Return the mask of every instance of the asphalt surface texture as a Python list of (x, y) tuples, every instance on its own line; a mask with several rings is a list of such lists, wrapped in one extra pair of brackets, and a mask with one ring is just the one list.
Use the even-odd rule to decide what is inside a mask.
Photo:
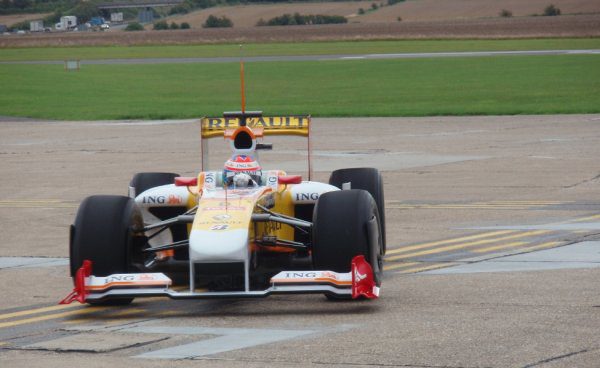
[[(382, 171), (385, 185), (388, 249), (381, 298), (372, 301), (332, 302), (319, 295), (291, 295), (252, 300), (174, 301), (160, 298), (138, 299), (128, 307), (57, 306), (57, 302), (73, 289), (68, 273), (68, 229), (83, 198), (93, 194), (126, 194), (129, 180), (136, 172), (165, 171), (190, 176), (201, 170), (198, 120), (146, 121), (46, 122), (5, 117), (0, 120), (0, 221), (2, 228), (0, 247), (0, 367), (126, 366), (134, 367), (305, 367), (372, 366), (405, 367), (599, 367), (600, 357), (600, 171), (600, 115), (313, 119), (313, 139), (315, 170), (314, 180), (327, 181), (331, 170), (344, 167), (377, 167)], [(273, 151), (261, 153), (261, 166), (306, 175), (304, 139), (275, 137)], [(219, 138), (210, 143), (212, 167), (220, 168), (230, 152)]]
[[(423, 58), (471, 57), (517, 56), (554, 55), (570, 55), (593, 54), (600, 54), (600, 50), (594, 49), (585, 49), (583, 50), (536, 50), (514, 51), (490, 51), (468, 52), (443, 52), (421, 53), (398, 53), (376, 54), (353, 54), (282, 56), (265, 56), (245, 57), (244, 62), (309, 61), (344, 60), (371, 59), (400, 59)], [(110, 59), (82, 60), (79, 63), (83, 65), (116, 64), (151, 64), (174, 63), (180, 64), (195, 63), (210, 63), (239, 62), (239, 57), (206, 57), (202, 58), (144, 58)], [(43, 60), (39, 61), (1, 61), (0, 64), (30, 64), (34, 65), (41, 64), (63, 64), (64, 60)]]

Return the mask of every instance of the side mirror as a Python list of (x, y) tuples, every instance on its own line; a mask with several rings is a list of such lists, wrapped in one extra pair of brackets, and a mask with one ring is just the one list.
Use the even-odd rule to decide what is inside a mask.
[(257, 143), (255, 149), (258, 150), (272, 150), (273, 148), (273, 144), (269, 143)]
[(198, 181), (197, 177), (176, 177), (175, 180), (175, 186), (196, 186), (198, 182)]
[(278, 183), (281, 184), (300, 184), (302, 181), (302, 177), (299, 175), (289, 175), (285, 176), (278, 176)]

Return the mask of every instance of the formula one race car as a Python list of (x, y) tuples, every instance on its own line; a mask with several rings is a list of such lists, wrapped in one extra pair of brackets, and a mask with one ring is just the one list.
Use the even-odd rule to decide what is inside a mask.
[[(328, 184), (311, 181), (310, 116), (263, 117), (259, 112), (226, 113), (222, 118), (202, 118), (201, 123), (202, 151), (202, 170), (197, 177), (182, 177), (173, 173), (139, 173), (134, 176), (129, 187), (129, 196), (100, 195), (88, 197), (82, 202), (70, 231), (70, 268), (76, 289), (61, 303), (69, 303), (75, 300), (92, 304), (128, 304), (136, 297), (165, 296), (176, 299), (192, 298), (261, 297), (278, 293), (320, 293), (334, 299), (377, 298), (381, 284), (383, 256), (385, 252), (384, 193), (381, 174), (374, 168), (340, 169), (332, 173)], [(280, 170), (262, 170), (256, 150), (271, 149), (272, 145), (257, 141), (267, 135), (295, 135), (309, 138), (308, 181)], [(221, 171), (207, 171), (208, 138), (225, 137), (234, 152)], [(171, 284), (185, 285), (175, 290)]]

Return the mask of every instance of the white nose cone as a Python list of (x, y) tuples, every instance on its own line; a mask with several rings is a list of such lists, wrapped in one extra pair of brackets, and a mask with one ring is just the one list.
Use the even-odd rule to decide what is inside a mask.
[(225, 228), (219, 228), (220, 225), (215, 225), (209, 230), (192, 230), (190, 236), (189, 256), (193, 263), (204, 263), (243, 262), (248, 259), (248, 229), (242, 229), (228, 230)]

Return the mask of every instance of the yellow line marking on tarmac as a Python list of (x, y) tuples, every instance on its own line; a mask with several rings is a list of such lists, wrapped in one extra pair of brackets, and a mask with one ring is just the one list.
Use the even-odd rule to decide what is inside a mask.
[(385, 271), (396, 269), (404, 267), (405, 267), (411, 266), (422, 263), (420, 262), (398, 262), (400, 263), (396, 263), (384, 266), (383, 269)]
[(3, 346), (8, 344), (8, 342), (0, 342), (0, 346)]
[(505, 230), (501, 231), (497, 231), (478, 234), (455, 238), (443, 240), (424, 243), (411, 246), (393, 249), (387, 251), (386, 254), (388, 255), (390, 254), (401, 253), (430, 247), (440, 245), (456, 243), (462, 241), (486, 238), (498, 235), (502, 235), (510, 233), (514, 233), (517, 231), (511, 230)]
[(131, 308), (133, 309), (128, 309), (124, 310), (114, 313), (110, 314), (108, 317), (118, 317), (130, 315), (132, 314), (143, 313), (147, 312), (147, 310), (143, 308)]
[(523, 200), (521, 201), (518, 200), (514, 201), (501, 201), (479, 202), (474, 202), (477, 203), (498, 204), (531, 204), (536, 205), (540, 204), (545, 205), (564, 204), (573, 203), (573, 201), (547, 201)]
[(0, 200), (0, 208), (61, 208), (73, 208), (78, 206), (77, 202), (73, 201), (54, 199), (28, 200), (30, 199), (15, 199), (13, 200)]
[(598, 215), (594, 215), (581, 218), (575, 219), (568, 222), (582, 222), (595, 219), (599, 219), (600, 218), (600, 214), (596, 214)]
[(412, 268), (410, 269), (404, 270), (397, 272), (402, 274), (415, 273), (436, 269), (450, 267), (455, 265), (459, 263), (441, 263), (437, 264), (428, 266)]
[(58, 305), (22, 311), (3, 314), (0, 315), (0, 320), (18, 317), (28, 315), (41, 313), (58, 310), (69, 308), (78, 307), (82, 306), (79, 304), (67, 304), (63, 305)]
[(0, 323), (0, 329), (3, 328), (11, 327), (37, 322), (66, 317), (73, 315), (86, 314), (100, 311), (106, 309), (105, 307), (87, 307), (89, 308), (84, 308), (73, 311), (64, 312), (36, 317), (29, 318), (15, 321)]
[(530, 209), (534, 207), (541, 207), (574, 203), (575, 202), (553, 201), (531, 201), (527, 200), (519, 201), (499, 201), (481, 202), (459, 203), (405, 203), (393, 200), (386, 202), (386, 207), (390, 209), (514, 209), (519, 210)]
[(524, 248), (521, 250), (525, 251), (528, 251), (541, 249), (554, 247), (560, 244), (561, 244), (561, 242), (555, 241), (550, 241), (552, 242), (548, 242), (536, 245), (531, 247)]
[[(100, 318), (92, 318), (88, 317), (64, 321), (65, 324), (75, 324), (101, 321), (102, 322), (108, 322), (105, 324), (109, 325), (112, 324), (109, 322), (119, 323), (123, 323), (123, 318), (121, 317), (126, 317), (135, 314), (148, 312), (146, 309), (138, 308), (130, 309), (121, 311), (107, 315), (104, 315)], [(132, 318), (127, 318), (128, 320)]]
[(483, 248), (473, 250), (473, 252), (478, 253), (484, 253), (497, 250), (503, 249), (520, 246), (523, 245), (528, 244), (528, 242), (523, 242), (517, 241), (519, 242), (515, 242), (504, 244)]
[(160, 316), (174, 316), (179, 315), (183, 312), (174, 310), (171, 310), (167, 311), (163, 311), (157, 314)]
[(532, 207), (518, 206), (486, 206), (464, 205), (447, 205), (441, 206), (387, 206), (386, 209), (479, 209), (500, 210), (498, 209), (507, 210), (524, 210), (529, 209)]
[(77, 318), (79, 319), (75, 319), (63, 321), (63, 323), (68, 324), (84, 324), (98, 321), (92, 318)]
[(9, 203), (60, 203), (64, 202), (64, 200), (56, 199), (10, 199), (8, 200), (0, 200), (0, 203), (8, 202)]
[(501, 241), (514, 239), (543, 234), (551, 231), (548, 230), (539, 230), (535, 231), (531, 231), (518, 234), (514, 235), (506, 236), (498, 238), (488, 239), (448, 246), (406, 254), (386, 258), (388, 261), (431, 254), (440, 253), (448, 251), (479, 245), (485, 244), (494, 243)]

